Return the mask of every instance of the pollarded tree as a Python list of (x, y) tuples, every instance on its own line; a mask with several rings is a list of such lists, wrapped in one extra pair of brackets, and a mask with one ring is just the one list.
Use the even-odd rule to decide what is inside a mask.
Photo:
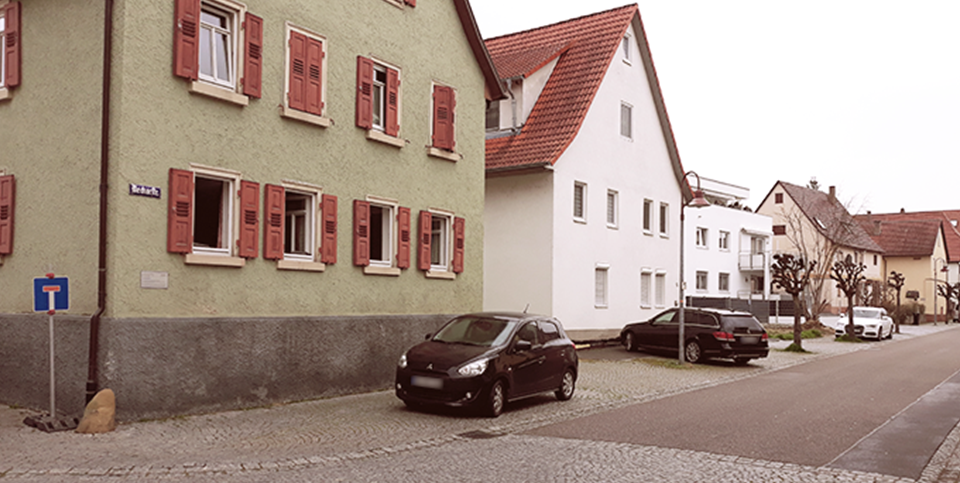
[(771, 266), (771, 280), (775, 285), (791, 295), (794, 305), (794, 325), (793, 342), (797, 349), (802, 350), (801, 325), (801, 295), (810, 283), (811, 274), (814, 272), (817, 262), (805, 260), (802, 256), (796, 257), (791, 254), (783, 253), (773, 255), (774, 262)]
[(854, 262), (852, 256), (848, 255), (841, 261), (836, 261), (831, 269), (830, 278), (836, 282), (838, 287), (844, 294), (847, 298), (848, 306), (848, 321), (845, 330), (845, 336), (856, 339), (854, 323), (854, 299), (861, 283), (867, 279), (862, 274), (866, 270), (866, 266), (862, 263)]
[(937, 291), (939, 295), (943, 297), (946, 301), (947, 306), (945, 323), (948, 324), (953, 317), (953, 307), (955, 307), (957, 302), (960, 297), (960, 283), (958, 283), (951, 285), (944, 283), (937, 283)]
[(901, 291), (904, 284), (905, 278), (902, 273), (892, 271), (890, 277), (887, 282), (889, 286), (896, 290), (897, 298), (897, 310), (894, 318), (895, 326), (895, 330), (898, 335), (900, 332), (900, 326), (902, 314), (901, 313)]

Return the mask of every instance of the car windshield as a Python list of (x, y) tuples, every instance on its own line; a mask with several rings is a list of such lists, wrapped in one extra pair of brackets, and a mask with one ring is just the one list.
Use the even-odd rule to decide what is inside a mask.
[(432, 338), (433, 341), (490, 347), (501, 345), (507, 342), (513, 327), (518, 323), (514, 320), (509, 320), (485, 317), (469, 316), (462, 316), (454, 319), (447, 324)]
[(737, 332), (742, 331), (745, 329), (749, 329), (753, 331), (762, 331), (763, 329), (757, 319), (751, 316), (733, 316), (725, 315), (721, 317), (724, 329), (731, 332)]
[(881, 314), (880, 310), (876, 309), (864, 308), (854, 308), (854, 318), (881, 318)]

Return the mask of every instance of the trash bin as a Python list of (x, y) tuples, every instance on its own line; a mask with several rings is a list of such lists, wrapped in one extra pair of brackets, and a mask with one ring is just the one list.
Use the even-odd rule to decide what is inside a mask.
[(918, 311), (913, 313), (913, 325), (919, 325), (919, 323), (920, 315)]

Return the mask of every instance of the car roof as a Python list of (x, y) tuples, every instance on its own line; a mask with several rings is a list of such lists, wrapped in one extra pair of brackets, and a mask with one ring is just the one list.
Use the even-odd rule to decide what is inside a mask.
[(712, 313), (723, 316), (753, 316), (753, 314), (749, 312), (715, 308), (705, 307), (687, 307), (688, 310), (693, 309)]
[(486, 312), (477, 312), (459, 315), (456, 317), (467, 316), (508, 319), (523, 320), (531, 319), (550, 318), (542, 315), (522, 312), (498, 311), (488, 311)]

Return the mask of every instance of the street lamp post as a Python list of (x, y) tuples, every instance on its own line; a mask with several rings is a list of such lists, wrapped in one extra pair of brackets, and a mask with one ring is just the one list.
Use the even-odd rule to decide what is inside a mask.
[[(683, 193), (681, 193), (680, 216), (680, 238), (679, 307), (678, 361), (682, 366), (685, 361), (685, 346), (685, 325), (684, 321), (685, 317), (685, 298), (684, 291), (685, 287), (684, 258), (684, 254), (685, 248), (684, 244), (685, 220), (684, 210), (688, 203), (683, 200)], [(693, 197), (689, 203), (689, 206), (693, 208), (701, 208), (711, 205), (704, 197), (701, 188), (699, 175), (693, 171), (687, 171), (683, 177), (683, 182), (687, 183), (687, 177), (692, 174), (697, 178), (697, 189), (692, 192)]]
[[(934, 301), (934, 326), (937, 322), (938, 310), (937, 304), (938, 294), (938, 285), (939, 281), (937, 273), (937, 262), (943, 262), (943, 267), (941, 271), (945, 272), (946, 282), (949, 288), (949, 273), (948, 264), (946, 260), (937, 256), (934, 260), (934, 289), (933, 293)], [(949, 321), (949, 297), (946, 301), (947, 305), (947, 324)]]

